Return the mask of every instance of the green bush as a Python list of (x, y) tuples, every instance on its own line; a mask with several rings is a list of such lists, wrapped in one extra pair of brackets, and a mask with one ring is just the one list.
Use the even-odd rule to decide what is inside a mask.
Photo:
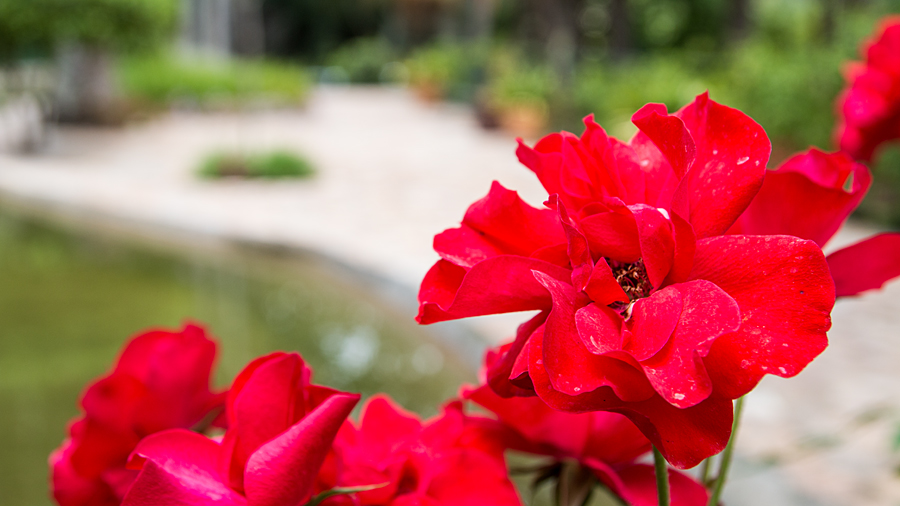
[(486, 69), (491, 51), (487, 46), (479, 44), (452, 44), (440, 43), (420, 48), (413, 52), (406, 62), (409, 72), (410, 83), (414, 86), (431, 86), (441, 91), (445, 97), (454, 100), (473, 100), (476, 88), (485, 80)]
[(349, 81), (355, 83), (378, 83), (382, 81), (382, 72), (388, 64), (397, 61), (398, 55), (392, 46), (383, 38), (373, 37), (375, 38), (358, 38), (342, 46), (333, 52), (326, 60), (328, 65), (342, 68), (347, 74)]
[(189, 100), (202, 104), (218, 101), (235, 102), (261, 98), (281, 103), (303, 103), (312, 85), (312, 77), (302, 68), (295, 65), (266, 61), (233, 60), (226, 62), (202, 62), (180, 59), (167, 53), (153, 55), (125, 57), (121, 60), (118, 67), (118, 76), (121, 88), (125, 96), (138, 101), (156, 105), (164, 105), (173, 100)]
[(312, 176), (314, 172), (312, 165), (305, 159), (288, 151), (275, 151), (270, 153), (262, 154), (246, 155), (234, 153), (215, 153), (204, 160), (198, 170), (198, 175), (205, 178), (239, 177), (246, 178), (303, 178)]
[(111, 50), (127, 50), (148, 48), (168, 39), (176, 29), (178, 0), (0, 0), (0, 52), (4, 57), (17, 56), (24, 51), (38, 51), (49, 52), (60, 42), (75, 42)]

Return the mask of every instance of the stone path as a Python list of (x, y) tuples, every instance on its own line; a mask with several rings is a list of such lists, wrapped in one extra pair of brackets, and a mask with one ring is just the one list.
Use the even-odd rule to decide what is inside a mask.
[[(486, 194), (493, 179), (516, 191), (533, 204), (540, 204), (544, 193), (531, 173), (516, 162), (513, 138), (480, 130), (468, 110), (450, 105), (427, 106), (416, 102), (402, 90), (354, 88), (318, 88), (306, 110), (213, 114), (175, 113), (117, 131), (62, 129), (54, 133), (48, 153), (24, 157), (0, 154), (0, 194), (52, 207), (61, 212), (86, 214), (137, 227), (152, 227), (200, 237), (215, 237), (314, 250), (414, 289), (436, 257), (431, 248), (432, 235), (458, 223), (468, 205)], [(884, 291), (837, 303), (830, 347), (805, 371), (795, 379), (766, 378), (748, 399), (738, 447), (740, 456), (726, 498), (729, 505), (900, 505), (899, 455), (890, 446), (900, 420), (900, 283), (892, 283)], [(310, 158), (319, 171), (313, 180), (284, 182), (201, 181), (192, 172), (205, 155), (216, 149), (256, 150), (281, 147), (299, 150)], [(489, 340), (497, 341), (511, 334), (521, 316), (481, 318), (474, 324)], [(846, 243), (874, 232), (858, 225), (845, 228), (835, 242)]]

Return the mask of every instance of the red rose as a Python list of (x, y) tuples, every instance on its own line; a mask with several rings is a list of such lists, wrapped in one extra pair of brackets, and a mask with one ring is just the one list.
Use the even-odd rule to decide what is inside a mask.
[[(506, 399), (499, 396), (487, 385), (476, 389), (465, 391), (464, 396), (495, 414), (502, 429), (500, 439), (507, 448), (528, 453), (553, 457), (558, 462), (572, 459), (591, 471), (599, 480), (626, 503), (633, 506), (652, 506), (657, 504), (654, 466), (635, 461), (650, 451), (651, 443), (627, 418), (616, 413), (600, 412), (573, 414), (553, 410), (536, 398), (515, 397)], [(673, 506), (703, 506), (707, 504), (708, 494), (705, 487), (687, 475), (670, 469), (669, 478)]]
[(237, 376), (228, 395), (226, 407), (229, 428), (221, 442), (184, 430), (170, 430), (151, 435), (140, 442), (129, 460), (128, 468), (141, 471), (122, 503), (128, 506), (160, 506), (173, 504), (299, 506), (311, 497), (316, 478), (339, 428), (358, 401), (359, 395), (339, 392), (310, 384), (311, 372), (298, 354), (278, 352), (253, 361)]
[(900, 16), (891, 16), (882, 20), (879, 35), (876, 40), (868, 43), (863, 52), (864, 63), (853, 63), (848, 65), (845, 72), (849, 87), (842, 92), (837, 102), (840, 122), (836, 131), (836, 135), (840, 148), (858, 160), (871, 161), (875, 151), (882, 143), (900, 138)]
[[(730, 233), (749, 234), (785, 234), (811, 240), (824, 247), (855, 208), (859, 205), (869, 188), (872, 178), (868, 169), (842, 152), (827, 154), (813, 148), (806, 153), (795, 155), (775, 170), (767, 172), (763, 186), (750, 205), (731, 229)], [(882, 233), (827, 255), (828, 262), (838, 297), (855, 295), (867, 290), (879, 288), (887, 281), (900, 275), (900, 233)]]
[(815, 242), (788, 236), (722, 236), (743, 212), (763, 183), (770, 145), (763, 129), (742, 113), (701, 97), (671, 116), (660, 105), (649, 104), (632, 118), (641, 131), (627, 144), (607, 136), (589, 117), (582, 138), (567, 133), (548, 135), (532, 149), (520, 144), (519, 159), (535, 172), (551, 196), (546, 210), (532, 208), (495, 183), (489, 195), (469, 208), (460, 228), (446, 231), (435, 238), (435, 248), (442, 258), (426, 275), (420, 291), (419, 323), (504, 312), (537, 310), (541, 313), (520, 327), (515, 341), (502, 349), (489, 373), (489, 383), (501, 395), (536, 395), (553, 408), (571, 412), (614, 411), (627, 415), (677, 468), (689, 467), (724, 448), (731, 432), (732, 400), (749, 392), (766, 373), (792, 377), (825, 348), (835, 292), (824, 257)]
[(425, 505), (432, 506), (479, 506), (488, 504), (494, 506), (517, 506), (521, 504), (516, 491), (509, 479), (503, 455), (503, 447), (469, 424), (459, 401), (448, 404), (442, 414), (423, 423), (414, 415), (403, 411), (385, 397), (379, 396), (370, 400), (364, 408), (359, 427), (347, 422), (335, 442), (334, 474), (339, 487), (381, 484), (385, 486), (357, 494), (327, 499), (325, 505), (384, 506)]
[(72, 422), (69, 430), (70, 436), (50, 457), (53, 496), (61, 506), (117, 506), (136, 476), (136, 472), (125, 469), (126, 460), (140, 439), (150, 434), (172, 428), (188, 428), (194, 426), (222, 404), (225, 395), (210, 392), (209, 379), (216, 352), (216, 343), (207, 338), (203, 329), (194, 325), (187, 325), (180, 332), (152, 331), (134, 337), (124, 348), (112, 372), (89, 386), (80, 401), (85, 415)]

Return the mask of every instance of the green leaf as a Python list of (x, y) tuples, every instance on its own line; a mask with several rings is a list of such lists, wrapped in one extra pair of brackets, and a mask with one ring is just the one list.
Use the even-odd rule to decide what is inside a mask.
[(385, 483), (353, 487), (337, 487), (321, 493), (313, 498), (303, 506), (317, 506), (325, 500), (333, 496), (355, 493), (377, 489), (388, 485), (390, 483), (386, 482)]

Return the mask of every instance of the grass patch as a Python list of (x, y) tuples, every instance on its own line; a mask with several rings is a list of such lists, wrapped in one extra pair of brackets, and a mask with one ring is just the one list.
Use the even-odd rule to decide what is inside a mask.
[(260, 178), (269, 179), (292, 178), (309, 178), (316, 172), (308, 160), (293, 153), (285, 151), (276, 151), (268, 153), (260, 154), (216, 153), (211, 155), (203, 161), (197, 172), (200, 177), (211, 179), (216, 179), (229, 177), (238, 178)]

